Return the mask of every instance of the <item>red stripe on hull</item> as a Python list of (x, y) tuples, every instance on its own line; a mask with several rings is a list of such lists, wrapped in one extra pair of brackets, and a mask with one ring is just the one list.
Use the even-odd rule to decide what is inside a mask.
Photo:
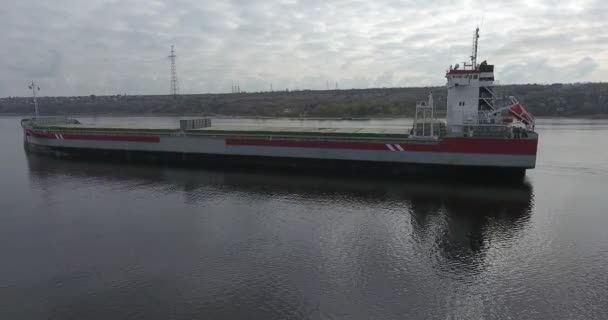
[(226, 145), (256, 146), (290, 147), (311, 148), (342, 149), (373, 150), (387, 150), (385, 144), (374, 143), (354, 142), (328, 141), (292, 140), (274, 140), (252, 139), (226, 139)]
[[(403, 151), (420, 152), (472, 153), (479, 154), (529, 155), (536, 155), (537, 149), (537, 140), (533, 139), (507, 139), (485, 138), (450, 138), (448, 137), (435, 144), (423, 143), (379, 143), (357, 142), (327, 141), (284, 140), (244, 139), (226, 139), (226, 145), (253, 146), (288, 147), (311, 148), (338, 149), (371, 150), (377, 150), (395, 152), (403, 152), (396, 147), (397, 145), (402, 147)], [(393, 151), (389, 147), (389, 145), (393, 147)]]
[(108, 141), (115, 141), (138, 142), (152, 142), (156, 143), (160, 142), (160, 137), (156, 136), (133, 136), (111, 135), (92, 135), (70, 134), (62, 134), (63, 139), (70, 140), (85, 140)]
[(56, 139), (56, 137), (54, 134), (48, 133), (43, 133), (27, 130), (26, 133), (26, 135), (35, 137), (36, 138), (43, 138), (52, 139)]
[(31, 131), (27, 131), (25, 135), (30, 134), (37, 138), (53, 139), (74, 140), (104, 141), (112, 141), (135, 142), (151, 142), (156, 143), (160, 142), (160, 137), (156, 136), (136, 136), (114, 135), (88, 135), (82, 134), (56, 133), (43, 133)]
[(436, 145), (420, 144), (401, 144), (406, 151), (438, 152), (457, 153), (495, 154), (516, 155), (536, 155), (537, 151), (537, 139), (508, 139), (486, 138), (471, 138), (449, 137), (443, 139), (440, 144)]

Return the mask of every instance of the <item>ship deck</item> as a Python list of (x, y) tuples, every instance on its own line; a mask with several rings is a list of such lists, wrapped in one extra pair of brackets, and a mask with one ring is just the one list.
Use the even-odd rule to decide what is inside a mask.
[[(249, 125), (237, 126), (231, 125), (214, 125), (210, 127), (186, 130), (184, 132), (189, 135), (236, 136), (267, 136), (280, 138), (281, 137), (324, 137), (370, 139), (378, 138), (391, 139), (406, 139), (409, 135), (409, 128), (383, 128), (355, 127), (351, 128), (297, 127), (257, 126)], [(177, 128), (165, 126), (144, 126), (120, 125), (66, 124), (59, 125), (37, 125), (36, 128), (45, 129), (51, 131), (71, 132), (104, 133), (157, 134), (162, 135), (179, 133), (181, 130)]]

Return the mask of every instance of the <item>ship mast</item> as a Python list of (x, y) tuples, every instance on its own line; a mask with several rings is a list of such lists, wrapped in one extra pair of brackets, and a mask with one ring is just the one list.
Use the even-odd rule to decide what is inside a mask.
[(40, 87), (36, 85), (33, 79), (31, 83), (28, 88), (32, 90), (33, 99), (35, 110), (35, 115), (34, 119), (38, 120), (39, 115), (37, 99), (36, 92), (40, 90)]
[(477, 67), (477, 62), (476, 64), (477, 58), (478, 47), (479, 31), (479, 27), (477, 27), (474, 34), (473, 41), (472, 51), (471, 60), (472, 69), (476, 69)]

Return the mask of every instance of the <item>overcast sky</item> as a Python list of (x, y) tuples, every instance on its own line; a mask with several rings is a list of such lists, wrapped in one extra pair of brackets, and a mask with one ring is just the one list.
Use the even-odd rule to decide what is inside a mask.
[(322, 0), (286, 1), (123, 0), (119, 1), (71, 0), (36, 1), (23, 0), (0, 0), (0, 96), (27, 95), (27, 81), (39, 80), (42, 95), (165, 94), (169, 91), (170, 64), (168, 57), (170, 45), (176, 46), (178, 76), (181, 93), (230, 92), (231, 82), (239, 82), (241, 90), (252, 91), (275, 89), (324, 89), (328, 81), (331, 87), (350, 88), (444, 85), (444, 72), (449, 65), (465, 61), (470, 54), (473, 29), (479, 24), (481, 28), (480, 57), (496, 65), (497, 77), (503, 83), (537, 83), (605, 81), (608, 77), (608, 0), (573, 1), (519, 0), (495, 1), (423, 0), (400, 1), (395, 0), (339, 1)]

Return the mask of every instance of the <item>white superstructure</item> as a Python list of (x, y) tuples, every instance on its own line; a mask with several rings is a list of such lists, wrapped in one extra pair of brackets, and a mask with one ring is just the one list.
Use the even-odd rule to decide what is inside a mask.
[(514, 120), (519, 120), (528, 129), (533, 129), (534, 119), (513, 96), (505, 99), (496, 96), (494, 88), (495, 84), (494, 66), (484, 61), (477, 65), (477, 51), (479, 35), (479, 28), (476, 28), (473, 43), (473, 50), (470, 63), (457, 64), (450, 67), (446, 73), (447, 83), (447, 135), (466, 136), (480, 130), (487, 130), (491, 126), (503, 126), (509, 124)]

